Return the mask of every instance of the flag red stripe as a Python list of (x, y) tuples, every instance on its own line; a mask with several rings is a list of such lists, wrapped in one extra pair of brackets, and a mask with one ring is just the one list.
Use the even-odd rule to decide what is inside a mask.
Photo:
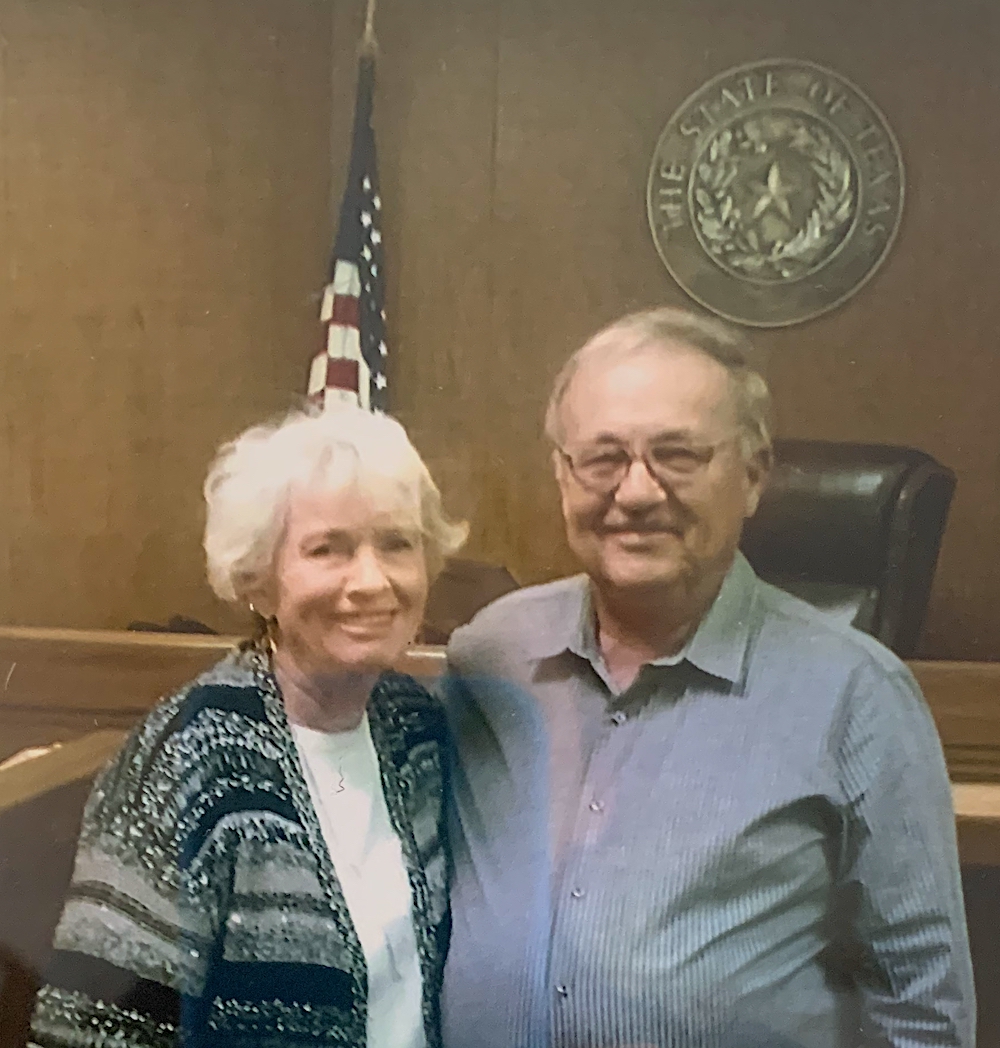
[(330, 323), (359, 328), (360, 324), (360, 310), (358, 297), (350, 295), (335, 295), (333, 300), (332, 313)]
[(346, 358), (329, 358), (327, 362), (327, 368), (326, 387), (335, 388), (356, 392), (359, 387), (359, 370), (358, 361)]

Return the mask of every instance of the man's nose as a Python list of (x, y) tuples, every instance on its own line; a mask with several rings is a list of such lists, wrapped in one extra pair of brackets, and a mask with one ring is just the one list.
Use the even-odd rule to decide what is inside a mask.
[(355, 593), (377, 593), (389, 587), (389, 581), (378, 553), (371, 545), (366, 544), (358, 547), (351, 562), (346, 581), (348, 591)]
[(615, 501), (625, 507), (632, 509), (658, 504), (666, 500), (667, 496), (662, 486), (650, 472), (643, 458), (635, 458), (630, 464), (625, 476), (615, 493)]

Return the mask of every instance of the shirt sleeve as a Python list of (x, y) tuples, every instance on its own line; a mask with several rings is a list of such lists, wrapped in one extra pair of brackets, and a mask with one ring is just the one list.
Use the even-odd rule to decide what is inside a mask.
[(69, 892), (55, 935), (53, 956), (36, 1003), (29, 1044), (45, 1048), (101, 1048), (126, 1044), (135, 1048), (166, 1048), (181, 1043), (180, 1031), (198, 1007), (220, 915), (217, 840), (201, 841), (191, 819), (192, 776), (183, 774), (186, 763), (183, 743), (161, 736), (154, 721), (140, 727), (98, 779), (86, 805)]
[(857, 672), (846, 708), (836, 758), (846, 798), (847, 821), (840, 884), (853, 899), (853, 938), (862, 955), (860, 978), (867, 1045), (899, 1048), (971, 1048), (975, 1042), (975, 995), (957, 850), (956, 829), (949, 780), (936, 728), (915, 680), (903, 666), (891, 670), (873, 664)]

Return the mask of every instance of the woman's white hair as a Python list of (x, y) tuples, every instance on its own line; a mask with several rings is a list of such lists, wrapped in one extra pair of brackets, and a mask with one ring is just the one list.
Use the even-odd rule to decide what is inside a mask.
[(252, 427), (220, 447), (210, 467), (204, 487), (207, 515), (204, 539), (209, 584), (221, 599), (231, 602), (248, 601), (271, 581), (276, 555), (284, 533), (290, 497), (295, 490), (337, 490), (350, 484), (418, 510), (429, 576), (438, 574), (446, 557), (457, 551), (466, 539), (467, 525), (449, 521), (443, 513), (440, 492), (402, 426), (390, 417), (346, 406), (321, 413), (299, 410), (273, 421)]

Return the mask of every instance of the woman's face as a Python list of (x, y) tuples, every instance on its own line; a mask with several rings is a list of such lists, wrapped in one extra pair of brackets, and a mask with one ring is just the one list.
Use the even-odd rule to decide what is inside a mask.
[(285, 655), (292, 658), (300, 671), (310, 675), (348, 671), (380, 671), (391, 666), (414, 638), (422, 620), (428, 591), (427, 569), (416, 500), (397, 497), (378, 499), (352, 485), (335, 490), (301, 491), (291, 497), (284, 538), (277, 555), (273, 591), (267, 603), (278, 622), (277, 643)]

